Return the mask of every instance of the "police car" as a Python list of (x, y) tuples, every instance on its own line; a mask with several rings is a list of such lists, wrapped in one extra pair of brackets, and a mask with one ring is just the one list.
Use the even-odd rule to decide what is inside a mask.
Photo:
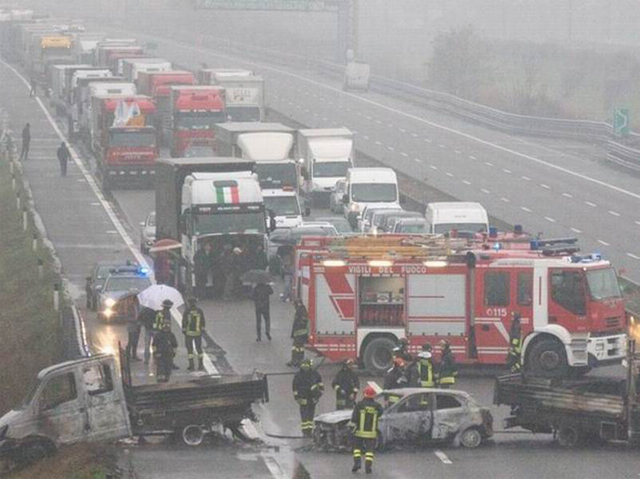
[(130, 319), (136, 312), (136, 297), (138, 293), (149, 287), (152, 283), (149, 277), (149, 272), (145, 268), (135, 265), (118, 267), (111, 269), (109, 274), (106, 279), (103, 286), (99, 291), (97, 305), (97, 315), (99, 320), (103, 320), (112, 321), (118, 319)]

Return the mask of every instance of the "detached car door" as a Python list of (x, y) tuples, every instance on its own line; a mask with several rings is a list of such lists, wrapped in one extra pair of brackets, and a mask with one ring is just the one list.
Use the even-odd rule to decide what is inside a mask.
[(389, 444), (395, 442), (407, 442), (424, 441), (429, 440), (433, 423), (433, 419), (431, 407), (433, 402), (433, 395), (430, 393), (417, 393), (404, 398), (394, 406), (390, 408), (384, 413), (380, 419), (380, 430), (383, 436), (384, 444)]

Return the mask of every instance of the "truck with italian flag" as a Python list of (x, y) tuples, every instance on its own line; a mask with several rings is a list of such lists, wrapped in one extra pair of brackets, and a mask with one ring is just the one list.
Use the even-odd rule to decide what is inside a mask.
[[(273, 221), (268, 221), (254, 161), (241, 158), (210, 157), (206, 158), (163, 158), (158, 160), (156, 172), (156, 219), (157, 239), (174, 239), (182, 244), (177, 279), (178, 286), (188, 289), (195, 286), (194, 269), (194, 255), (207, 243), (211, 243), (215, 257), (230, 255), (235, 248), (239, 249), (241, 271), (235, 271), (239, 277), (242, 273), (256, 268), (258, 246), (262, 245), (266, 249), (267, 236)], [(206, 282), (214, 280), (211, 276)]]

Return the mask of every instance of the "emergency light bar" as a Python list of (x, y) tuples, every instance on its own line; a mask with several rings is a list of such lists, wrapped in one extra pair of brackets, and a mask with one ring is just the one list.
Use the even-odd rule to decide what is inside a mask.
[(443, 260), (429, 260), (423, 262), (424, 266), (428, 267), (429, 268), (440, 268), (448, 266), (448, 262)]
[(368, 262), (369, 266), (374, 267), (389, 267), (393, 266), (393, 262), (389, 260), (372, 260)]
[(346, 262), (342, 260), (325, 260), (321, 263), (326, 267), (342, 267), (346, 265)]

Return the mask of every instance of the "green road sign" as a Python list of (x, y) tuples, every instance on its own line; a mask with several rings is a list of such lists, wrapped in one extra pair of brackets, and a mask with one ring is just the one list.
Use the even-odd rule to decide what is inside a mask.
[(616, 136), (623, 137), (628, 136), (629, 132), (629, 109), (614, 109), (613, 125), (613, 129)]

